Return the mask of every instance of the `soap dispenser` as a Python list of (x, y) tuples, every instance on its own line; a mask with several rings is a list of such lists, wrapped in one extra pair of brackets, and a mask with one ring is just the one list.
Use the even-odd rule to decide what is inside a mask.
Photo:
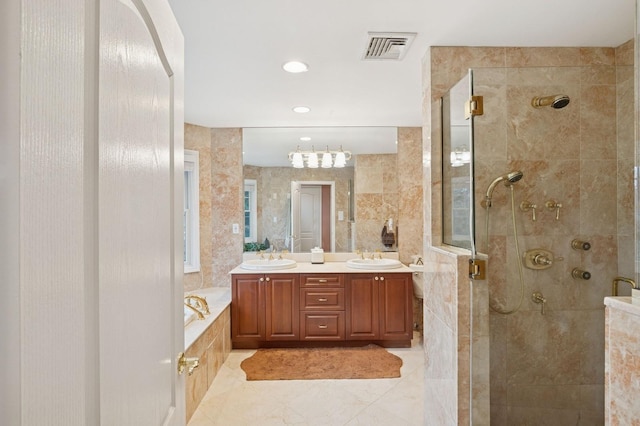
[(323, 264), (324, 262), (324, 252), (322, 248), (316, 247), (311, 249), (311, 263), (314, 264)]

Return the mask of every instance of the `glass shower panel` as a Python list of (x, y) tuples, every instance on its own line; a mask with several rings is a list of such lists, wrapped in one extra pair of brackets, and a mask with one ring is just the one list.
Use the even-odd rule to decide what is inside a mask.
[(442, 132), (443, 148), (442, 152), (443, 222), (443, 243), (471, 250), (475, 255), (473, 197), (473, 136), (472, 119), (467, 118), (466, 108), (472, 94), (472, 70), (468, 74), (451, 88), (442, 98), (441, 102), (442, 112)]

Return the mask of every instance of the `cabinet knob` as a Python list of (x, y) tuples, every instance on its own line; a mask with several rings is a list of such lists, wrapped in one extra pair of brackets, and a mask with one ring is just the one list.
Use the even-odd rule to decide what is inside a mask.
[(261, 277), (259, 280), (261, 282), (265, 281), (263, 280), (265, 279)]
[(318, 298), (318, 301), (321, 302), (325, 302), (329, 299), (325, 298)]
[(374, 280), (377, 280), (375, 281), (379, 280), (379, 278), (377, 275), (375, 278), (374, 276)]
[(326, 283), (329, 281), (326, 279), (319, 279), (318, 282), (321, 283)]
[(385, 277), (384, 279), (384, 276), (381, 276), (380, 279), (382, 281), (384, 281)]
[(326, 325), (318, 325), (319, 330), (320, 329), (325, 329), (329, 327)]
[(270, 277), (266, 277), (266, 281), (269, 282), (270, 281)]

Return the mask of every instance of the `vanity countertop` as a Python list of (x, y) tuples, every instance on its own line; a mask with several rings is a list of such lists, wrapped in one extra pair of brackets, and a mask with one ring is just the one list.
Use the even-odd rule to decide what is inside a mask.
[(346, 262), (326, 262), (322, 264), (313, 264), (310, 262), (297, 262), (294, 268), (270, 270), (266, 271), (253, 270), (245, 269), (239, 266), (230, 271), (230, 274), (258, 274), (303, 273), (307, 274), (312, 273), (382, 273), (386, 274), (391, 273), (409, 273), (413, 272), (410, 268), (402, 264), (400, 267), (388, 269), (361, 269), (351, 268), (347, 266)]

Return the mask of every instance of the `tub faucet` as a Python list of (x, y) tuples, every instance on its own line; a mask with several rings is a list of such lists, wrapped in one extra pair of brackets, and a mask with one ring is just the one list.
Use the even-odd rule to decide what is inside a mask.
[(196, 295), (188, 295), (184, 297), (185, 305), (202, 313), (209, 315), (210, 313), (207, 301), (204, 297)]
[(618, 276), (613, 279), (612, 286), (612, 293), (613, 297), (618, 296), (618, 282), (624, 282), (630, 285), (634, 289), (638, 289), (638, 287), (635, 281), (629, 278), (622, 277)]
[(202, 312), (201, 312), (197, 309), (188, 303), (184, 301), (184, 305), (191, 310), (196, 313), (197, 316), (199, 320), (204, 320), (205, 318)]

